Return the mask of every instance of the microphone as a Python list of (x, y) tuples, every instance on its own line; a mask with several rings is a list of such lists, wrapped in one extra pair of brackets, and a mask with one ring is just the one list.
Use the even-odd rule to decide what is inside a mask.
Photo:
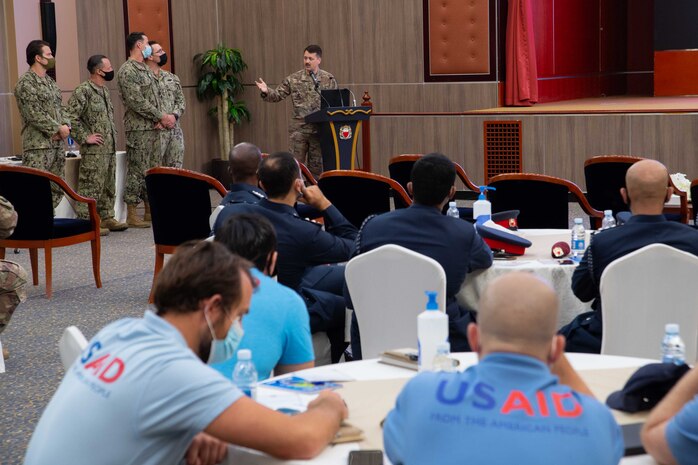
[(356, 102), (356, 98), (354, 94), (351, 90), (350, 88), (347, 88), (349, 91), (353, 99), (353, 106), (355, 107), (357, 106)]
[(320, 83), (316, 75), (315, 75), (311, 70), (310, 75), (314, 83), (314, 86), (316, 91), (319, 89)]
[(310, 72), (310, 75), (314, 83), (315, 91), (319, 94), (321, 98), (326, 104), (328, 108), (332, 107), (332, 106), (328, 100), (323, 96), (321, 91), (319, 87), (320, 86), (320, 82), (317, 77), (314, 73)]

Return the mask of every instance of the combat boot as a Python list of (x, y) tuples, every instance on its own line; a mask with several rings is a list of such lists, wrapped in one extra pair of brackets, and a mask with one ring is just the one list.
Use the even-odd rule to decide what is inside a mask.
[(4, 360), (10, 359), (9, 358), (9, 350), (5, 348), (3, 348), (2, 351), (2, 356)]
[(138, 218), (136, 211), (136, 205), (127, 205), (127, 223), (129, 227), (136, 228), (149, 228), (151, 227), (150, 223), (145, 222)]
[(151, 216), (150, 206), (148, 201), (144, 201), (144, 215), (143, 220), (146, 222), (150, 222), (152, 221)]
[(100, 227), (100, 236), (108, 236), (110, 232), (110, 230), (108, 228)]
[(120, 222), (112, 217), (107, 219), (102, 220), (100, 224), (101, 228), (106, 228), (110, 231), (123, 231), (128, 229), (128, 224)]

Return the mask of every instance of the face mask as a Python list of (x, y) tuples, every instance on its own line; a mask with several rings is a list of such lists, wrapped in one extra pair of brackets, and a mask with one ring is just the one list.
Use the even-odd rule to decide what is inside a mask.
[(219, 363), (224, 362), (230, 359), (234, 356), (244, 334), (244, 332), (239, 318), (234, 320), (225, 339), (220, 340), (215, 338), (215, 334), (212, 326), (206, 314), (204, 315), (212, 335), (213, 339), (207, 364)]
[(149, 58), (152, 54), (152, 48), (150, 45), (146, 45), (146, 48), (142, 50), (142, 55), (144, 59), (145, 59)]
[(158, 65), (161, 67), (166, 65), (167, 61), (168, 58), (166, 53), (163, 53), (160, 57), (160, 59)]
[(49, 70), (55, 68), (55, 58), (44, 58), (48, 60), (48, 63), (44, 65), (41, 65), (47, 70)]
[(104, 72), (104, 76), (103, 77), (105, 81), (112, 81), (114, 77), (115, 73), (114, 70), (112, 70), (108, 72)]

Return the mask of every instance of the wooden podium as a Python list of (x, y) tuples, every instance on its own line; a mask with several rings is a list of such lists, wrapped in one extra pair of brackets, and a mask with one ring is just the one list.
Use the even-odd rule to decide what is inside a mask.
[(357, 168), (357, 159), (356, 154), (359, 134), (362, 126), (362, 121), (369, 119), (373, 108), (366, 106), (339, 106), (322, 108), (306, 116), (304, 121), (317, 124), (320, 138), (324, 171), (335, 170), (352, 170)]

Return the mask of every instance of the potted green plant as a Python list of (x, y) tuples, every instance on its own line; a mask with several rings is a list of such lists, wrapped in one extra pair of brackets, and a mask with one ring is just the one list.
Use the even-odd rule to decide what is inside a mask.
[(236, 99), (243, 92), (242, 73), (247, 67), (240, 50), (227, 47), (221, 43), (215, 48), (195, 55), (194, 62), (199, 67), (199, 78), (197, 82), (197, 95), (200, 100), (215, 100), (216, 104), (209, 110), (209, 114), (217, 118), (220, 153), (220, 159), (213, 159), (212, 174), (226, 185), (230, 182), (227, 165), (230, 150), (234, 143), (234, 125), (250, 119), (250, 113), (244, 101)]

